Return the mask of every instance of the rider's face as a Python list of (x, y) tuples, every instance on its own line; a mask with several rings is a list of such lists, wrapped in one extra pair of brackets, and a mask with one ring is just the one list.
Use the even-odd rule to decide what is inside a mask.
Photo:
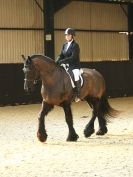
[(74, 37), (70, 34), (66, 34), (65, 37), (66, 41), (68, 42), (72, 40), (73, 38)]

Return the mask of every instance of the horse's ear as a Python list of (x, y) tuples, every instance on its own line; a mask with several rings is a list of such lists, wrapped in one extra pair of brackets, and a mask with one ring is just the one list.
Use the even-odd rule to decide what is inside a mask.
[(22, 56), (24, 62), (26, 59), (25, 57), (22, 53), (21, 57)]
[(30, 56), (28, 56), (28, 62), (30, 65), (32, 61)]

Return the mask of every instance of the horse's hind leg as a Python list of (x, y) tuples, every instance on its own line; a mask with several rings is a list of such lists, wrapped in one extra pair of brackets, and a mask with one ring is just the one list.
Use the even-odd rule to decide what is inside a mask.
[(118, 113), (118, 111), (114, 110), (110, 105), (106, 96), (104, 94), (100, 99), (99, 110), (98, 117), (99, 125), (99, 129), (97, 133), (95, 134), (100, 135), (105, 135), (103, 134), (107, 133), (108, 129), (107, 128), (107, 121), (109, 117), (115, 117)]
[(99, 129), (96, 133), (96, 135), (102, 135), (106, 134), (108, 130), (106, 124), (107, 126), (107, 122), (103, 114), (99, 111), (98, 117), (99, 125)]
[(103, 135), (107, 133), (108, 132), (107, 125), (107, 115), (106, 115), (108, 110), (106, 104), (103, 104), (102, 98), (100, 101), (98, 115), (99, 129), (96, 133), (96, 135)]
[(100, 108), (99, 107), (98, 115), (99, 129), (96, 133), (96, 135), (103, 135), (107, 133), (108, 132), (107, 125), (106, 127), (107, 123), (106, 116), (104, 114)]
[(84, 133), (85, 137), (90, 137), (95, 131), (94, 126), (94, 122), (97, 116), (98, 107), (98, 103), (99, 101), (97, 99), (93, 98), (86, 98), (87, 103), (88, 103), (93, 110), (92, 115), (92, 117), (88, 124), (86, 126), (84, 130)]
[(63, 106), (64, 111), (65, 115), (66, 122), (68, 126), (69, 132), (67, 139), (67, 141), (76, 141), (79, 137), (76, 133), (74, 128), (73, 125), (73, 118), (70, 104), (66, 103), (64, 103)]
[(37, 134), (38, 139), (42, 142), (45, 142), (47, 139), (47, 134), (45, 128), (45, 119), (44, 119), (47, 114), (53, 109), (53, 105), (50, 105), (45, 102), (42, 102), (42, 108), (39, 115), (38, 119), (39, 123)]
[(93, 112), (92, 117), (90, 121), (86, 126), (84, 132), (85, 137), (87, 137), (91, 136), (92, 133), (94, 133), (94, 122), (97, 116), (98, 118), (99, 125), (99, 129), (96, 133), (96, 135), (104, 135), (108, 131), (106, 126), (107, 124), (106, 116), (105, 115), (106, 109), (107, 109), (105, 104), (103, 104), (103, 101), (98, 98), (90, 98), (92, 99), (87, 98), (86, 100), (91, 106), (93, 110)]
[(84, 134), (86, 138), (91, 136), (95, 131), (94, 126), (94, 122), (96, 118), (95, 112), (93, 111), (91, 120), (89, 122), (86, 126), (84, 130)]

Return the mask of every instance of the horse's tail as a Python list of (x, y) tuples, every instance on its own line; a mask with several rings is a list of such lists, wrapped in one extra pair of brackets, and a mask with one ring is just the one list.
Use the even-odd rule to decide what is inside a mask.
[(109, 103), (108, 99), (106, 95), (103, 95), (100, 100), (100, 102), (99, 109), (102, 114), (103, 116), (104, 114), (105, 119), (108, 120), (108, 118), (113, 117), (114, 117), (114, 118), (118, 116), (119, 112), (119, 111), (111, 107), (111, 105)]

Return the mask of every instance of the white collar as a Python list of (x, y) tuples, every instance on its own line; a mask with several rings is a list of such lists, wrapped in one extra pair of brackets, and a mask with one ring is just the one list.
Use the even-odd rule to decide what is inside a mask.
[(73, 42), (73, 38), (72, 40), (68, 42), (68, 46), (69, 45)]

